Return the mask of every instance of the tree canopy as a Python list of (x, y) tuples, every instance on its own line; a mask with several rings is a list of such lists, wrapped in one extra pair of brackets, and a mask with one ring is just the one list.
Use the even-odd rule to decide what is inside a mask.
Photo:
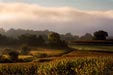
[(21, 44), (24, 44), (34, 46), (43, 45), (45, 41), (44, 40), (42, 36), (40, 35), (37, 37), (36, 35), (30, 34), (24, 34), (18, 37)]
[(49, 44), (50, 46), (56, 48), (54, 47), (58, 48), (62, 48), (67, 47), (67, 43), (63, 40), (60, 39), (60, 35), (57, 33), (53, 32), (53, 33), (48, 34), (48, 38)]
[(94, 32), (94, 39), (97, 40), (106, 40), (106, 38), (108, 35), (109, 34), (105, 31), (101, 30)]

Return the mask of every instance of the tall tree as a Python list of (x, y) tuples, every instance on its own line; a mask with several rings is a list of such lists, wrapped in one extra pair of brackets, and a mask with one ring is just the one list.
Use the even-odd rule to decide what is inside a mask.
[(37, 38), (37, 36), (33, 34), (24, 34), (18, 37), (19, 38), (20, 44), (24, 44), (34, 46), (42, 46), (43, 45), (45, 41), (41, 35), (40, 34)]
[(45, 44), (45, 41), (41, 35), (39, 35), (38, 38), (38, 44), (41, 46)]
[(48, 36), (49, 45), (52, 47), (58, 48), (62, 48), (67, 47), (67, 43), (64, 41), (60, 39), (60, 35), (58, 33), (52, 32), (54, 33), (50, 33)]
[(30, 34), (24, 34), (18, 37), (21, 44), (32, 45), (33, 46), (37, 45), (38, 41), (38, 39), (36, 35)]
[(97, 40), (106, 40), (106, 38), (108, 35), (109, 34), (105, 31), (101, 30), (94, 32), (94, 39)]
[(48, 35), (48, 40), (52, 42), (56, 42), (60, 41), (60, 35), (57, 33), (53, 33), (55, 32), (51, 33)]

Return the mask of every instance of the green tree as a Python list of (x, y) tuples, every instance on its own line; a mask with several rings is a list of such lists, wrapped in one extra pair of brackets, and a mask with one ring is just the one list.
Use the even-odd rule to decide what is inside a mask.
[(60, 41), (60, 35), (58, 33), (52, 32), (54, 33), (50, 33), (48, 36), (48, 40), (54, 42)]
[(36, 35), (30, 34), (24, 34), (18, 37), (21, 44), (31, 45), (32, 46), (36, 46), (38, 42), (38, 39)]
[(101, 30), (94, 32), (94, 39), (97, 40), (106, 40), (106, 38), (108, 35), (109, 34), (105, 31)]
[(60, 39), (60, 35), (57, 33), (53, 32), (49, 34), (48, 37), (49, 45), (52, 47), (58, 48), (62, 48), (67, 47), (67, 43), (63, 40)]

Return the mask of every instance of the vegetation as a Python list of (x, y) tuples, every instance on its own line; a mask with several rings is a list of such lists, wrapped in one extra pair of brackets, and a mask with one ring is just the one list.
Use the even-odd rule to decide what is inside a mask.
[[(105, 31), (101, 30), (94, 32), (94, 36), (93, 36), (89, 33), (88, 33), (83, 36), (77, 38), (77, 36), (74, 36), (70, 33), (68, 33), (64, 35), (59, 34), (55, 32), (52, 32), (45, 35), (46, 34), (39, 35), (41, 34), (37, 35), (35, 34), (37, 32), (34, 32), (34, 34), (30, 33), (29, 31), (27, 34), (27, 31), (22, 34), (15, 37), (15, 38), (10, 36), (9, 38), (8, 34), (6, 35), (7, 34), (2, 35), (4, 34), (0, 34), (0, 46), (14, 46), (12, 47), (16, 46), (20, 46), (24, 44), (28, 45), (29, 46), (33, 46), (37, 47), (38, 46), (42, 47), (42, 46), (44, 47), (49, 45), (51, 47), (61, 48), (65, 47), (64, 48), (68, 46), (67, 43), (71, 41), (69, 40), (74, 41), (75, 41), (75, 39), (80, 41), (83, 40), (83, 41), (85, 40), (90, 41), (88, 40), (93, 40), (92, 38), (94, 37), (95, 40), (106, 40), (106, 38), (108, 35), (109, 34)], [(16, 30), (11, 30), (14, 31), (16, 32)], [(48, 38), (47, 36), (48, 34)], [(22, 33), (22, 30), (21, 31)]]
[(61, 55), (65, 53), (66, 52), (68, 52), (66, 50), (58, 49), (54, 49), (42, 48), (37, 48), (36, 50), (32, 50), (30, 51), (30, 55), (31, 55), (38, 58), (43, 57), (53, 57)]
[(101, 30), (94, 32), (94, 39), (97, 40), (106, 40), (106, 38), (108, 35), (109, 34), (105, 31)]
[(26, 55), (29, 53), (30, 49), (27, 45), (26, 46), (25, 44), (21, 46), (21, 54)]
[(15, 51), (10, 51), (8, 54), (10, 58), (11, 61), (13, 62), (18, 60), (19, 52)]
[(44, 44), (44, 40), (40, 34), (38, 38), (36, 35), (30, 34), (24, 34), (18, 37), (20, 44), (25, 44), (31, 46), (36, 46), (43, 45)]
[(111, 45), (112, 46), (99, 45), (71, 45), (69, 46), (78, 50), (91, 51), (104, 51), (102, 52), (106, 51), (104, 52), (110, 51), (108, 52), (113, 52), (113, 46)]
[(44, 63), (40, 64), (41, 63), (27, 63), (25, 64), (26, 63), (21, 64), (23, 63), (19, 64), (0, 64), (0, 74), (3, 75), (105, 75), (109, 74), (107, 75), (112, 75), (113, 71), (113, 58), (111, 57), (88, 57), (86, 58), (74, 58), (72, 59), (68, 58), (60, 60), (56, 60), (52, 62), (48, 63)]
[[(112, 52), (113, 46), (109, 46), (112, 45), (113, 45), (113, 41), (107, 40), (106, 39), (107, 35), (108, 37), (108, 33), (105, 31), (98, 31), (94, 33), (95, 40), (91, 39), (94, 37), (89, 33), (85, 34), (84, 36), (80, 37), (75, 36), (77, 40), (79, 38), (79, 40), (77, 41), (75, 41), (72, 34), (70, 33), (65, 34), (67, 35), (61, 35), (57, 33), (53, 32), (52, 32), (47, 35), (49, 36), (45, 38), (44, 39), (45, 35), (40, 35), (26, 33), (18, 36), (18, 37), (15, 38), (6, 36), (4, 35), (0, 35), (0, 46), (3, 46), (4, 49), (2, 50), (1, 48), (0, 63), (0, 75), (108, 75), (106, 74), (111, 75), (113, 74), (113, 50)], [(64, 37), (64, 36), (68, 36), (65, 38)], [(68, 39), (66, 40), (62, 40), (65, 39)], [(77, 43), (76, 45), (74, 44)], [(21, 45), (21, 50), (20, 48)]]
[(48, 35), (49, 46), (53, 47), (54, 48), (64, 48), (68, 47), (67, 43), (63, 40), (60, 39), (60, 35), (57, 33), (53, 33), (55, 32), (51, 33)]
[(105, 46), (109, 46), (113, 45), (113, 41), (111, 40), (81, 40), (77, 41), (70, 41), (70, 44), (77, 45), (89, 45), (89, 46), (93, 45), (98, 46), (98, 45), (103, 46), (101, 45)]

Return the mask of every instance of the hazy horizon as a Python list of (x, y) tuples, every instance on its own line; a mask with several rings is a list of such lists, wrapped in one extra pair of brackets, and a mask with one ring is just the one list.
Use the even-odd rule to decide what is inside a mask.
[(98, 30), (104, 30), (108, 32), (109, 34), (113, 36), (112, 31), (113, 33), (113, 0), (92, 0), (74, 0), (70, 1), (64, 0), (48, 0), (44, 1), (40, 0), (37, 1), (37, 0), (0, 0), (0, 28), (3, 28), (7, 30), (11, 28), (20, 29), (18, 28), (24, 29), (43, 30), (47, 30), (54, 31), (60, 33), (65, 33), (69, 32), (73, 34), (80, 35), (82, 35), (86, 33), (92, 33)]

